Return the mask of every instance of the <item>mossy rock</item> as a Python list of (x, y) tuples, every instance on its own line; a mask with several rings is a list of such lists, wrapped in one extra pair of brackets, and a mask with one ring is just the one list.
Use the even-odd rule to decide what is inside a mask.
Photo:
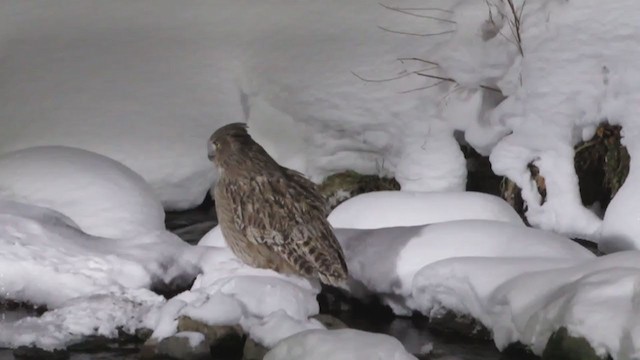
[(542, 355), (542, 360), (603, 360), (612, 359), (608, 356), (602, 357), (597, 355), (595, 351), (588, 341), (582, 337), (575, 337), (569, 334), (567, 328), (563, 327), (552, 334), (548, 341), (545, 349)]
[(330, 208), (333, 209), (342, 202), (350, 198), (359, 194), (376, 191), (393, 190), (400, 190), (400, 184), (393, 178), (382, 177), (375, 175), (365, 175), (352, 171), (345, 171), (343, 172), (334, 174), (327, 177), (320, 185), (320, 191), (327, 201)]

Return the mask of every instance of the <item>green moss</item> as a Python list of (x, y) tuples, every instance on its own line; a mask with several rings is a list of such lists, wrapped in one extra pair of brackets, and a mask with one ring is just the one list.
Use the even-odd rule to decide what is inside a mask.
[(575, 169), (579, 178), (581, 195), (584, 205), (590, 205), (598, 201), (604, 209), (623, 184), (628, 174), (630, 157), (626, 148), (621, 143), (621, 127), (607, 124), (601, 124), (592, 138), (588, 141), (578, 144), (575, 148)]
[(593, 348), (586, 339), (579, 337), (575, 337), (569, 334), (566, 328), (562, 327), (552, 334), (548, 341), (542, 356), (542, 360), (603, 360), (611, 358), (609, 357), (604, 357), (598, 356)]
[(363, 193), (386, 190), (399, 190), (400, 186), (396, 180), (392, 178), (380, 177), (376, 175), (365, 175), (352, 171), (346, 171), (334, 174), (327, 177), (320, 185), (320, 190), (322, 194), (327, 200), (331, 208), (333, 208), (349, 198)]

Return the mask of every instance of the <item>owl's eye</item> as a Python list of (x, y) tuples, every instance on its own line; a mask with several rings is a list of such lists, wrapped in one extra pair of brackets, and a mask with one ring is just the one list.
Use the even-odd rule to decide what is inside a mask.
[(218, 142), (214, 142), (213, 144), (216, 149), (219, 149), (220, 145)]

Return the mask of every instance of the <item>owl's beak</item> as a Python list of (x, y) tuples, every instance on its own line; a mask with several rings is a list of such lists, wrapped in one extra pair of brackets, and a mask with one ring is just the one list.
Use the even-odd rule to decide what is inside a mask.
[(208, 158), (211, 162), (212, 161), (215, 159), (215, 148), (213, 144), (209, 141), (207, 144)]

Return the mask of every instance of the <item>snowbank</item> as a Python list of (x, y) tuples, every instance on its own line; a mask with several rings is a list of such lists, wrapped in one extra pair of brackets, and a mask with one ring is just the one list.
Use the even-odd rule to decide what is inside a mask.
[(114, 239), (98, 238), (82, 232), (66, 217), (52, 210), (13, 202), (0, 201), (0, 286), (4, 299), (46, 306), (50, 310), (37, 319), (29, 317), (15, 322), (0, 322), (0, 344), (9, 347), (24, 345), (35, 345), (47, 349), (63, 347), (90, 335), (116, 336), (118, 327), (130, 333), (141, 327), (152, 327), (153, 323), (148, 320), (147, 316), (153, 308), (162, 304), (165, 299), (147, 290), (150, 286), (165, 284), (195, 276), (197, 256), (193, 249), (174, 235), (163, 230), (128, 239)]
[(380, 191), (358, 195), (344, 202), (335, 208), (328, 217), (329, 222), (336, 228), (371, 229), (400, 226), (411, 226), (466, 219), (477, 219), (503, 221), (518, 224), (523, 224), (521, 219), (511, 206), (499, 197), (481, 193), (471, 192), (420, 192), (398, 191)]
[(640, 282), (640, 251), (619, 253), (591, 259), (577, 258), (453, 258), (434, 263), (421, 269), (415, 277), (413, 283), (413, 294), (418, 310), (428, 315), (437, 313), (443, 309), (452, 310), (458, 314), (470, 315), (490, 329), (497, 347), (504, 350), (509, 344), (519, 342), (530, 347), (535, 354), (541, 355), (551, 335), (562, 327), (566, 328), (571, 336), (585, 338), (600, 356), (609, 354), (615, 359), (632, 359), (640, 355), (636, 346), (640, 332), (640, 323), (637, 316), (637, 289)]
[(556, 259), (590, 259), (594, 255), (568, 238), (541, 230), (529, 228), (504, 222), (481, 220), (461, 220), (423, 226), (388, 228), (370, 230), (336, 229), (336, 235), (344, 250), (351, 277), (366, 287), (369, 291), (383, 295), (396, 312), (403, 313), (418, 306), (412, 297), (412, 287), (416, 273), (429, 264), (445, 259), (464, 257), (519, 258), (526, 257)]
[(150, 232), (164, 230), (164, 211), (153, 191), (140, 176), (118, 162), (98, 154), (79, 149), (57, 146), (48, 146), (25, 149), (0, 156), (0, 199), (27, 203), (53, 209), (67, 216), (85, 232), (92, 235), (113, 238), (130, 238)]
[[(459, 26), (454, 34), (429, 52), (429, 58), (439, 64), (441, 71), (461, 84), (461, 89), (452, 89), (447, 96), (454, 102), (443, 101), (441, 113), (461, 113), (455, 107), (465, 96), (481, 103), (466, 113), (473, 116), (459, 117), (454, 126), (465, 132), (465, 139), (482, 153), (489, 154), (494, 173), (507, 176), (518, 184), (527, 203), (527, 219), (536, 227), (596, 240), (599, 236), (600, 218), (582, 204), (574, 165), (574, 144), (590, 138), (599, 122), (606, 121), (623, 126), (624, 144), (630, 146), (631, 158), (637, 158), (638, 128), (637, 107), (640, 90), (636, 80), (640, 75), (639, 67), (629, 64), (628, 59), (638, 58), (640, 26), (636, 20), (640, 14), (640, 4), (630, 0), (610, 2), (587, 0), (577, 2), (539, 1), (533, 3), (514, 1), (517, 14), (521, 17), (519, 42), (514, 26), (514, 15), (504, 1), (472, 2), (462, 0), (453, 3), (451, 19), (465, 26)], [(611, 225), (605, 225), (604, 236), (615, 238), (611, 250), (634, 248), (638, 230), (636, 190), (619, 192), (619, 204), (612, 207), (613, 215), (606, 216)], [(546, 199), (539, 194), (528, 168), (529, 163), (537, 166), (545, 180)], [(499, 89), (506, 99), (498, 104), (487, 99), (488, 90), (477, 90), (482, 85)], [(627, 230), (620, 230), (618, 221), (635, 224)], [(631, 168), (639, 166), (632, 160)]]
[[(204, 143), (214, 129), (229, 122), (248, 121), (252, 124), (252, 134), (283, 164), (302, 171), (316, 179), (350, 168), (362, 173), (393, 173), (402, 158), (418, 161), (427, 169), (435, 170), (419, 181), (411, 177), (417, 168), (401, 166), (412, 189), (427, 190), (460, 189), (465, 180), (464, 161), (450, 131), (432, 130), (427, 122), (432, 105), (429, 90), (404, 93), (434, 82), (410, 72), (428, 67), (419, 62), (401, 63), (397, 58), (416, 56), (416, 50), (445, 38), (455, 24), (405, 16), (367, 0), (357, 0), (344, 3), (279, 0), (196, 1), (146, 0), (141, 2), (118, 4), (96, 0), (88, 0), (80, 5), (74, 0), (62, 0), (54, 5), (47, 2), (29, 3), (18, 0), (10, 0), (0, 3), (0, 89), (2, 129), (0, 136), (0, 153), (39, 145), (65, 145), (91, 150), (117, 160), (143, 176), (151, 184), (167, 208), (184, 209), (199, 205), (215, 176), (205, 154)], [(418, 146), (404, 147), (402, 139), (418, 130), (448, 145), (451, 151), (432, 153)], [(378, 25), (392, 30), (443, 33), (439, 36), (421, 38), (391, 33)], [(372, 82), (359, 79), (354, 73), (371, 80), (402, 77), (393, 82)], [(445, 7), (448, 1), (438, 0), (429, 6)], [(452, 168), (446, 172), (438, 168), (444, 163)], [(294, 11), (296, 16), (282, 17)]]
[(341, 329), (339, 330), (313, 330), (303, 332), (285, 339), (265, 355), (265, 360), (297, 360), (303, 358), (307, 360), (411, 360), (418, 359), (407, 352), (398, 340), (387, 335), (370, 333), (351, 329)]

